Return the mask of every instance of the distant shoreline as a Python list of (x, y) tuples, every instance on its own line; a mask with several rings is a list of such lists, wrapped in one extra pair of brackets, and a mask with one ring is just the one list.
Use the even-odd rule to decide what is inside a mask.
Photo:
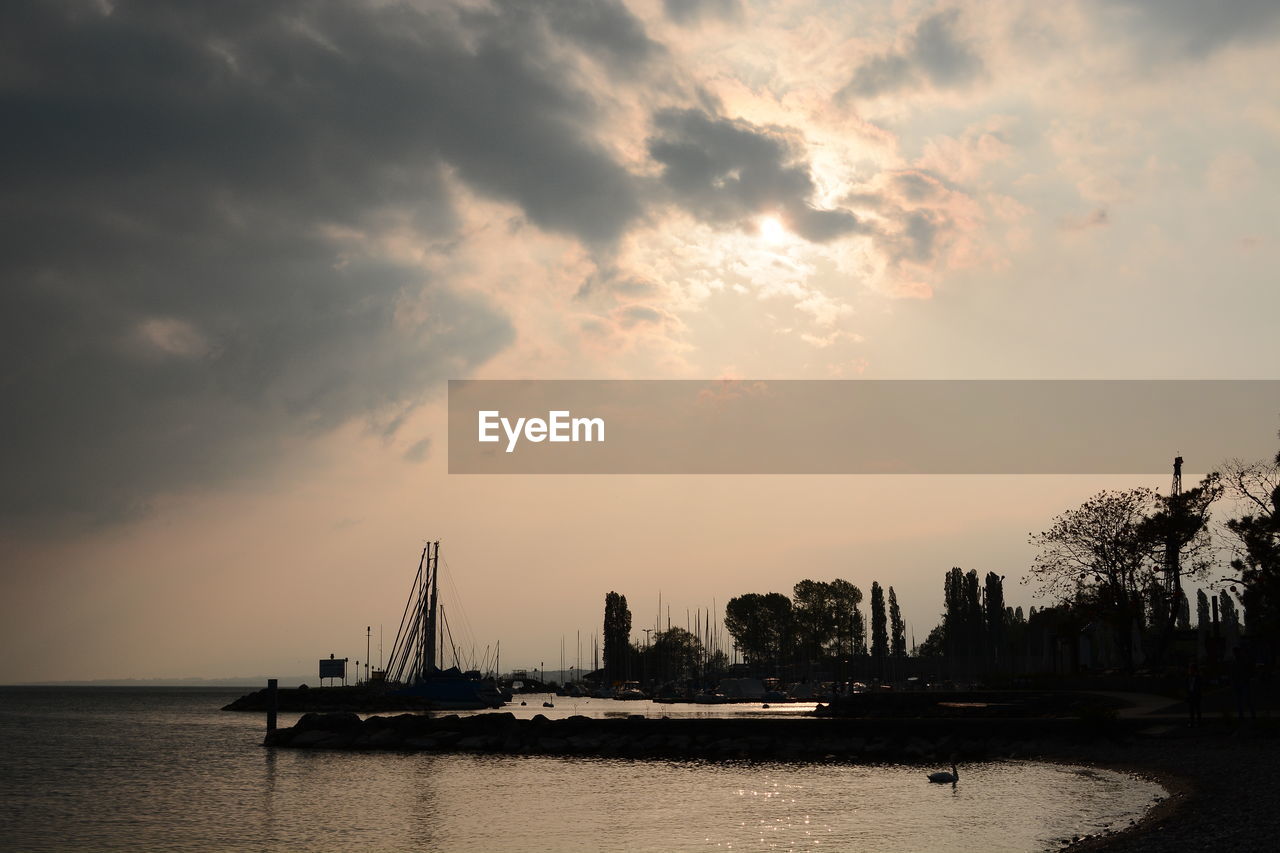
[[(22, 682), (0, 684), (0, 689), (21, 688), (50, 688), (135, 687), (143, 688), (154, 687), (198, 687), (239, 689), (264, 687), (268, 679), (264, 677), (255, 677), (216, 679), (113, 679), (66, 681)], [(294, 687), (317, 680), (299, 676), (279, 678), (280, 687)]]

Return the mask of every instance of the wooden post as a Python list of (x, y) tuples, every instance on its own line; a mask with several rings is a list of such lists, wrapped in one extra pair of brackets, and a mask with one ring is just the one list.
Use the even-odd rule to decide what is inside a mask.
[(267, 705), (267, 734), (269, 735), (275, 732), (277, 727), (278, 693), (278, 679), (272, 678), (268, 680), (267, 692), (268, 690)]

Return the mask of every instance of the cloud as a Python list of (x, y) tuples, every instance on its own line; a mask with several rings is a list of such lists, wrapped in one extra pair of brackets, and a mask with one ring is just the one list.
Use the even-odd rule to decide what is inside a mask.
[(1084, 216), (1064, 217), (1059, 221), (1059, 227), (1065, 231), (1085, 231), (1095, 228), (1104, 227), (1110, 224), (1110, 216), (1107, 208), (1099, 207), (1094, 209)]
[(913, 210), (904, 215), (901, 222), (902, 228), (899, 233), (898, 250), (894, 255), (919, 263), (924, 263), (932, 260), (935, 253), (935, 245), (940, 232), (944, 227), (945, 223), (939, 212), (927, 210)]
[(634, 304), (619, 307), (614, 313), (615, 320), (623, 328), (631, 328), (642, 325), (653, 325), (675, 320), (672, 316), (651, 306)]
[(538, 227), (606, 247), (642, 212), (637, 180), (594, 140), (601, 107), (581, 83), (583, 62), (635, 76), (661, 50), (620, 2), (526, 4), (510, 1), (477, 8), (342, 5), (312, 2), (167, 6), (121, 0), (110, 4), (11, 3), (0, 12), (0, 48), (7, 80), (1, 99), (9, 130), (0, 138), (0, 356), (0, 459), (6, 472), (0, 506), (6, 520), (66, 518), (116, 519), (140, 513), (159, 495), (218, 484), (280, 465), (301, 440), (359, 418), (389, 432), (444, 378), (465, 374), (510, 343), (514, 330), (495, 306), (378, 249), (378, 234), (394, 226), (427, 250), (456, 240), (451, 182), (512, 205)]
[(663, 6), (666, 16), (671, 20), (682, 25), (692, 24), (708, 18), (717, 18), (725, 20), (738, 20), (742, 14), (741, 0), (663, 0)]
[(815, 209), (810, 203), (816, 189), (799, 143), (780, 129), (759, 127), (748, 122), (710, 115), (701, 109), (667, 109), (654, 115), (655, 134), (648, 142), (649, 155), (663, 167), (661, 179), (672, 199), (700, 218), (716, 225), (745, 228), (760, 214), (778, 214), (789, 228), (808, 241), (825, 242), (850, 234), (866, 233), (867, 229), (851, 212), (841, 209)]
[(1280, 5), (1272, 0), (1218, 0), (1209, 4), (1198, 0), (1164, 0), (1154, 3), (1144, 0), (1102, 0), (1102, 5), (1120, 13), (1120, 25), (1126, 35), (1145, 46), (1149, 53), (1179, 56), (1200, 59), (1231, 44), (1246, 44), (1273, 37), (1280, 26)]
[(420, 440), (411, 445), (403, 454), (403, 458), (407, 461), (416, 463), (425, 460), (428, 454), (431, 444), (431, 439), (428, 437)]
[(605, 65), (606, 70), (622, 73), (632, 73), (641, 65), (666, 51), (662, 46), (648, 37), (643, 25), (620, 0), (542, 0), (534, 5), (523, 0), (499, 0), (493, 4), (496, 17), (480, 13), (479, 17), (486, 27), (500, 26), (513, 39), (527, 39), (531, 31), (537, 31), (544, 39), (550, 32), (568, 38), (579, 48), (598, 57)]
[(984, 70), (982, 61), (969, 44), (958, 37), (956, 31), (960, 16), (959, 9), (947, 9), (922, 19), (900, 48), (873, 57), (860, 64), (840, 93), (840, 97), (864, 97), (869, 98), (915, 88), (927, 84), (939, 89), (963, 87), (976, 78)]
[(664, 291), (658, 283), (647, 277), (614, 269), (593, 272), (585, 278), (575, 295), (576, 299), (585, 299), (597, 294), (609, 294), (619, 299), (654, 298), (661, 296)]

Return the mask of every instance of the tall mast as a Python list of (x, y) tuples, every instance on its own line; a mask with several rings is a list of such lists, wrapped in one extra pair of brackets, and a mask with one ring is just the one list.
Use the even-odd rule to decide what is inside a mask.
[[(415, 579), (418, 616), (416, 627), (418, 631), (415, 644), (415, 659), (410, 670), (410, 677), (420, 680), (425, 672), (427, 659), (426, 654), (427, 644), (424, 630), (429, 604), (426, 593), (427, 588), (425, 570), (427, 566), (427, 555), (430, 547), (429, 543), (424, 547), (420, 560), (418, 573)], [(393, 661), (396, 656), (395, 648), (393, 648)]]
[[(430, 582), (429, 594), (423, 594), (423, 619), (425, 644), (421, 672), (421, 679), (426, 680), (435, 664), (437, 653), (437, 628), (439, 557), (439, 540), (428, 544), (427, 553)], [(424, 589), (427, 583), (424, 576)]]

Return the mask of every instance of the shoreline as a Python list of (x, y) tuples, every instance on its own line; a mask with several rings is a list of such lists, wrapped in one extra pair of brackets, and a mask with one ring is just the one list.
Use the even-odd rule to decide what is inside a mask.
[(1193, 851), (1261, 851), (1274, 849), (1280, 828), (1280, 779), (1274, 778), (1274, 769), (1280, 750), (1272, 727), (1247, 726), (1230, 731), (1225, 728), (1205, 733), (1183, 730), (1174, 736), (1131, 745), (1122, 752), (1107, 755), (1095, 748), (1045, 758), (1129, 773), (1157, 781), (1170, 795), (1152, 807), (1136, 824), (1114, 833), (1084, 839), (1063, 848), (1071, 853), (1118, 853)]
[(1101, 853), (1121, 849), (1119, 845), (1131, 842), (1141, 844), (1142, 839), (1157, 831), (1166, 822), (1174, 818), (1195, 795), (1196, 787), (1193, 778), (1168, 771), (1154, 770), (1144, 764), (1131, 761), (1118, 762), (1095, 758), (1084, 758), (1065, 755), (1044, 755), (1033, 759), (1068, 767), (1084, 767), (1114, 772), (1155, 783), (1165, 790), (1166, 795), (1146, 810), (1138, 820), (1127, 826), (1081, 837), (1063, 845), (1060, 849), (1061, 853)]
[(1060, 848), (1071, 853), (1181, 853), (1185, 851), (1268, 851), (1274, 849), (1280, 830), (1280, 780), (1274, 776), (1280, 745), (1270, 720), (1234, 728), (1225, 723), (1194, 730), (1181, 727), (1166, 735), (1136, 741), (1114, 749), (1097, 744), (1058, 748), (1038, 756), (1042, 760), (1121, 772), (1156, 782), (1169, 793), (1132, 825), (1107, 833), (1082, 838)]

